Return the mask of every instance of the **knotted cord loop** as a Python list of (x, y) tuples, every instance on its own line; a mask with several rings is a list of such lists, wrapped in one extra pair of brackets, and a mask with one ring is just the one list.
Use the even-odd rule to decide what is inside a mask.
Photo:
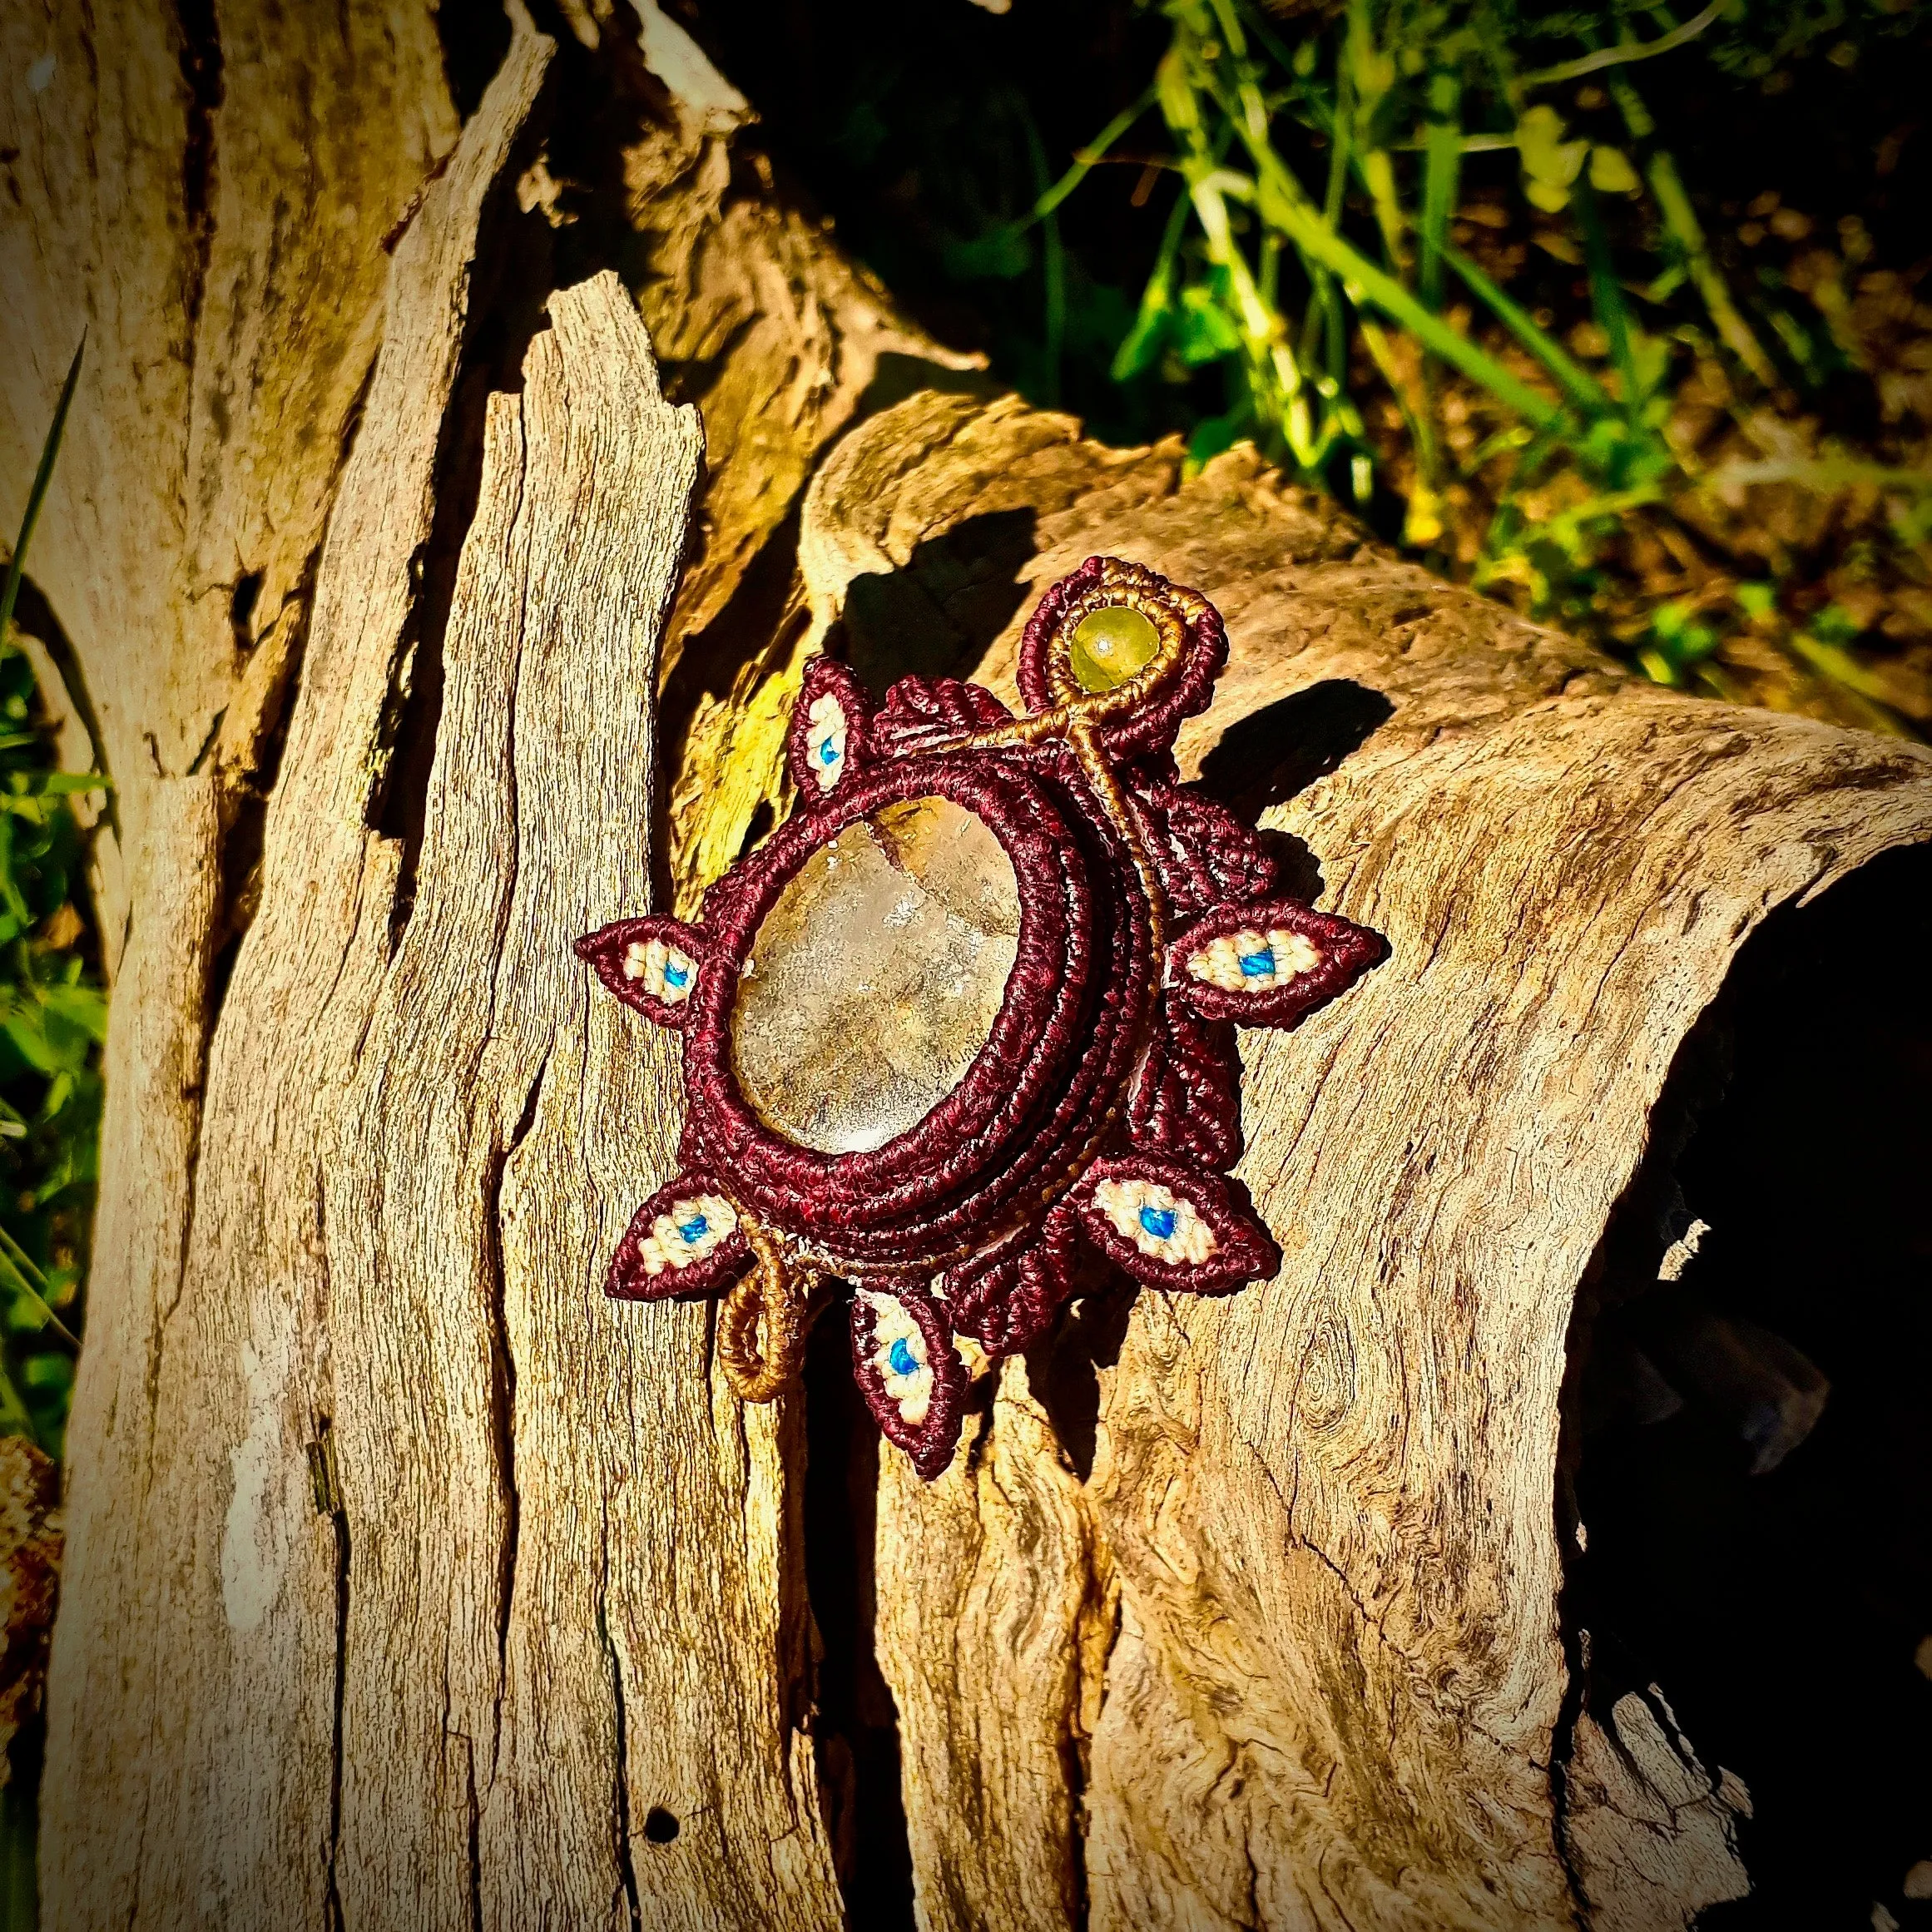
[(717, 1340), (718, 1356), (734, 1391), (748, 1402), (769, 1402), (795, 1380), (804, 1357), (805, 1298), (781, 1244), (763, 1228), (746, 1221), (746, 1231), (755, 1259), (754, 1268), (732, 1287), (721, 1313)]

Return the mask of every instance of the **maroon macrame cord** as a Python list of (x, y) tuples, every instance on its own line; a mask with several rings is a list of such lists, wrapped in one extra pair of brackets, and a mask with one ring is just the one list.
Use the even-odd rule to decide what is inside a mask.
[[(608, 1291), (625, 1300), (721, 1293), (753, 1297), (721, 1356), (742, 1393), (775, 1393), (793, 1363), (764, 1360), (746, 1340), (776, 1295), (795, 1319), (812, 1280), (851, 1281), (855, 1373), (884, 1431), (929, 1479), (952, 1458), (969, 1380), (960, 1338), (993, 1360), (1037, 1341), (1070, 1294), (1082, 1241), (1137, 1280), (1161, 1289), (1222, 1294), (1276, 1271), (1280, 1253), (1230, 1167), (1240, 1152), (1238, 1065), (1230, 1022), (1288, 1027), (1345, 990), (1386, 950), (1374, 933), (1279, 894), (1276, 867), (1256, 835), (1221, 806), (1176, 784), (1171, 746), (1182, 721), (1206, 708), (1228, 648), (1220, 617), (1204, 599), (1137, 565), (1095, 557), (1047, 592), (1023, 630), (1018, 677), (1029, 712), (1016, 720), (990, 691), (949, 680), (902, 679), (875, 711), (847, 667), (821, 656), (807, 664), (786, 747), (799, 803), (789, 820), (710, 889), (696, 923), (656, 916), (620, 919), (577, 943), (607, 988), (647, 1018), (683, 1033), (687, 1107), (679, 1176), (640, 1208), (613, 1259)], [(765, 1125), (743, 1096), (735, 1068), (731, 1028), (741, 973), (762, 922), (803, 865), (841, 832), (891, 805), (930, 796), (948, 799), (984, 823), (1013, 864), (1021, 909), (1017, 954), (991, 1033), (955, 1087), (915, 1126), (874, 1149), (831, 1155), (795, 1144)], [(1087, 692), (1073, 675), (1070, 639), (1092, 611), (1119, 604), (1142, 612), (1160, 640), (1152, 661), (1112, 690)], [(803, 1319), (770, 1325), (795, 1351)]]

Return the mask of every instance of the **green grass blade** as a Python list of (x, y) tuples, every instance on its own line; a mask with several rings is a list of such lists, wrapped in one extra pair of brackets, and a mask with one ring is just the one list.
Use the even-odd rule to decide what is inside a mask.
[(1671, 155), (1660, 151), (1652, 156), (1645, 174), (1668, 233), (1682, 253), (1686, 267), (1721, 339), (1741, 364), (1766, 388), (1776, 388), (1778, 379), (1776, 368), (1738, 310), (1723, 276), (1714, 260)]
[(1185, 190), (1178, 197), (1167, 219), (1157, 260), (1143, 291), (1135, 322), (1117, 350), (1109, 370), (1112, 381), (1125, 382), (1146, 371), (1158, 358), (1175, 307), (1173, 287), (1174, 269), (1192, 203)]
[(0, 1358), (0, 1435), (18, 1435), (43, 1449), (47, 1446), (5, 1363)]
[[(1668, 237), (1699, 295), (1722, 343), (1765, 388), (1777, 386), (1777, 371), (1735, 304), (1723, 275), (1717, 266), (1672, 156), (1659, 147), (1652, 150), (1642, 171)], [(1656, 121), (1628, 78), (1620, 72), (1612, 74), (1607, 84), (1627, 130), (1635, 141), (1648, 143), (1657, 131)]]
[(1932, 472), (1910, 470), (1855, 459), (1828, 457), (1821, 459), (1775, 458), (1726, 463), (1699, 480), (1700, 488), (1715, 489), (1783, 481), (1819, 491), (1830, 491), (1864, 483), (1888, 493), (1918, 497), (1932, 492)]
[(1424, 303), (1433, 310), (1441, 310), (1443, 253), (1457, 196), (1463, 145), (1459, 119), (1459, 86), (1454, 74), (1439, 73), (1431, 79), (1430, 111), (1425, 131), (1423, 195), (1419, 227), (1420, 252), (1418, 291)]
[(1265, 18), (1256, 7), (1244, 3), (1238, 7), (1239, 17), (1246, 32), (1285, 72), (1291, 74), (1294, 70), (1294, 57), (1291, 51), (1269, 29)]
[[(0, 1282), (33, 1308), (46, 1325), (67, 1345), (77, 1350), (81, 1346), (77, 1340), (39, 1290), (36, 1289), (7, 1249), (0, 1249)], [(16, 1246), (10, 1241), (6, 1245), (9, 1250)]]
[(1797, 631), (1786, 640), (1788, 650), (1813, 671), (1863, 701), (1858, 706), (1869, 727), (1897, 736), (1916, 736), (1893, 710), (1893, 692), (1853, 651), (1806, 631)]
[(1325, 221), (1274, 147), (1215, 90), (1211, 96), (1233, 124), (1256, 170), (1254, 179), (1220, 169), (1206, 180), (1189, 179), (1197, 209), (1203, 206), (1202, 189), (1211, 187), (1254, 203), (1263, 220), (1280, 228), (1295, 245), (1306, 265), (1330, 269), (1358, 305), (1366, 303), (1415, 335), (1424, 348), (1484, 388), (1526, 421), (1539, 427), (1555, 428), (1563, 424), (1564, 411), (1523, 383), (1476, 344), (1449, 327), (1394, 276), (1371, 262)]
[(42, 450), (20, 529), (0, 592), (0, 641), (3, 641), (11, 626), (23, 573), (26, 552), (48, 488), (82, 364), (86, 344), (84, 332), (67, 373)]
[(1497, 317), (1523, 347), (1539, 361), (1576, 407), (1589, 417), (1612, 416), (1617, 413), (1617, 404), (1609, 394), (1516, 303), (1472, 260), (1452, 247), (1444, 248), (1444, 259), (1469, 288)]
[(1368, 304), (1415, 335), (1424, 348), (1490, 392), (1497, 399), (1537, 427), (1557, 428), (1563, 419), (1562, 409), (1533, 391), (1476, 344), (1451, 329), (1390, 275), (1372, 263), (1322, 221), (1317, 211), (1305, 203), (1291, 203), (1283, 196), (1264, 201), (1263, 214), (1282, 226), (1305, 258), (1332, 270), (1356, 302)]
[(1584, 235), (1587, 269), (1593, 312), (1609, 339), (1612, 361), (1621, 379), (1622, 414), (1633, 427), (1638, 423), (1643, 399), (1635, 359), (1632, 320), (1621, 285), (1616, 277), (1595, 194), (1587, 178), (1580, 176), (1573, 188), (1573, 199)]
[(1054, 183), (1042, 191), (1036, 200), (1028, 222), (1049, 218), (1093, 168), (1104, 160), (1109, 150), (1155, 102), (1155, 89), (1151, 87), (1112, 118), (1082, 151), (1078, 152), (1072, 166)]
[[(1318, 343), (1325, 336), (1325, 352), (1322, 359), (1330, 378), (1340, 385), (1345, 375), (1345, 330), (1332, 273), (1319, 265), (1308, 265), (1311, 293), (1303, 325), (1300, 354), (1304, 364), (1315, 363)], [(1354, 105), (1352, 82), (1346, 58), (1337, 57), (1336, 93), (1329, 171), (1323, 202), (1323, 220), (1331, 230), (1339, 227), (1351, 168), (1351, 139)]]
[(1696, 39), (1722, 15), (1727, 0), (1712, 0), (1712, 3), (1692, 20), (1648, 42), (1632, 41), (1521, 77), (1518, 84), (1524, 89), (1560, 84), (1592, 73), (1667, 53)]
[(44, 1300), (45, 1291), (48, 1285), (43, 1272), (3, 1225), (0, 1222), (0, 1258), (11, 1256), (15, 1267), (25, 1276), (37, 1296)]

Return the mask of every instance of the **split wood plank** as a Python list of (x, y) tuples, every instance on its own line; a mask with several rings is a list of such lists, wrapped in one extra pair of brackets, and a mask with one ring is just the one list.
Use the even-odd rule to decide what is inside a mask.
[[(1183, 731), (1181, 763), (1287, 837), (1329, 906), (1386, 934), (1393, 954), (1360, 988), (1292, 1033), (1244, 1036), (1245, 1176), (1287, 1256), (1274, 1283), (1222, 1301), (1139, 1295), (1116, 1365), (1102, 1366), (1097, 1451), (1077, 1536), (1050, 1474), (1018, 1479), (1010, 1433), (962, 1463), (929, 1491), (889, 1459), (879, 1523), (881, 1657), (905, 1717), (909, 1764), (944, 1763), (968, 1784), (987, 1728), (1078, 1729), (1054, 1629), (1102, 1575), (1120, 1593), (1119, 1626), (1083, 1775), (989, 1840), (964, 1801), (913, 1833), (929, 1925), (1073, 1925), (1032, 1877), (1041, 1861), (1069, 1859), (1092, 1927), (1511, 1928), (1578, 1924), (1621, 1844), (1657, 1826), (1586, 1781), (1563, 1834), (1560, 1723), (1569, 1676), (1558, 1625), (1558, 1408), (1575, 1290), (1647, 1144), (1648, 1120), (1675, 1054), (1755, 926), (1891, 847), (1932, 838), (1932, 760), (1920, 747), (1654, 691), (1588, 651), (1379, 552), (1334, 508), (1285, 486), (1243, 448), (1186, 480), (1178, 447), (1121, 453), (1082, 442), (1073, 423), (1018, 404), (927, 395), (860, 428), (819, 472), (805, 507), (800, 556), (820, 628), (842, 622), (853, 653), (889, 664), (918, 641), (861, 635), (864, 582), (918, 581), (928, 547), (1023, 514), (1036, 529), (1026, 602), (1094, 551), (1135, 557), (1203, 591), (1226, 614), (1234, 654), (1214, 710)], [(1661, 1926), (1743, 1888), (1713, 1777), (1698, 1767), (1707, 1797), (1646, 1901)], [(1011, 700), (1018, 614), (973, 670)], [(1008, 1571), (1040, 1568), (1023, 1629), (1000, 1619)]]

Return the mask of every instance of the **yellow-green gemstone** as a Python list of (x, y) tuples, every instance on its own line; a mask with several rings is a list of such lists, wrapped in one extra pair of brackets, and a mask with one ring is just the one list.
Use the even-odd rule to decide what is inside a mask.
[(1126, 606), (1108, 606), (1091, 612), (1076, 627), (1071, 642), (1070, 661), (1074, 678), (1085, 691), (1097, 694), (1114, 688), (1139, 672), (1155, 657), (1159, 647), (1159, 635), (1153, 622), (1139, 610)]

